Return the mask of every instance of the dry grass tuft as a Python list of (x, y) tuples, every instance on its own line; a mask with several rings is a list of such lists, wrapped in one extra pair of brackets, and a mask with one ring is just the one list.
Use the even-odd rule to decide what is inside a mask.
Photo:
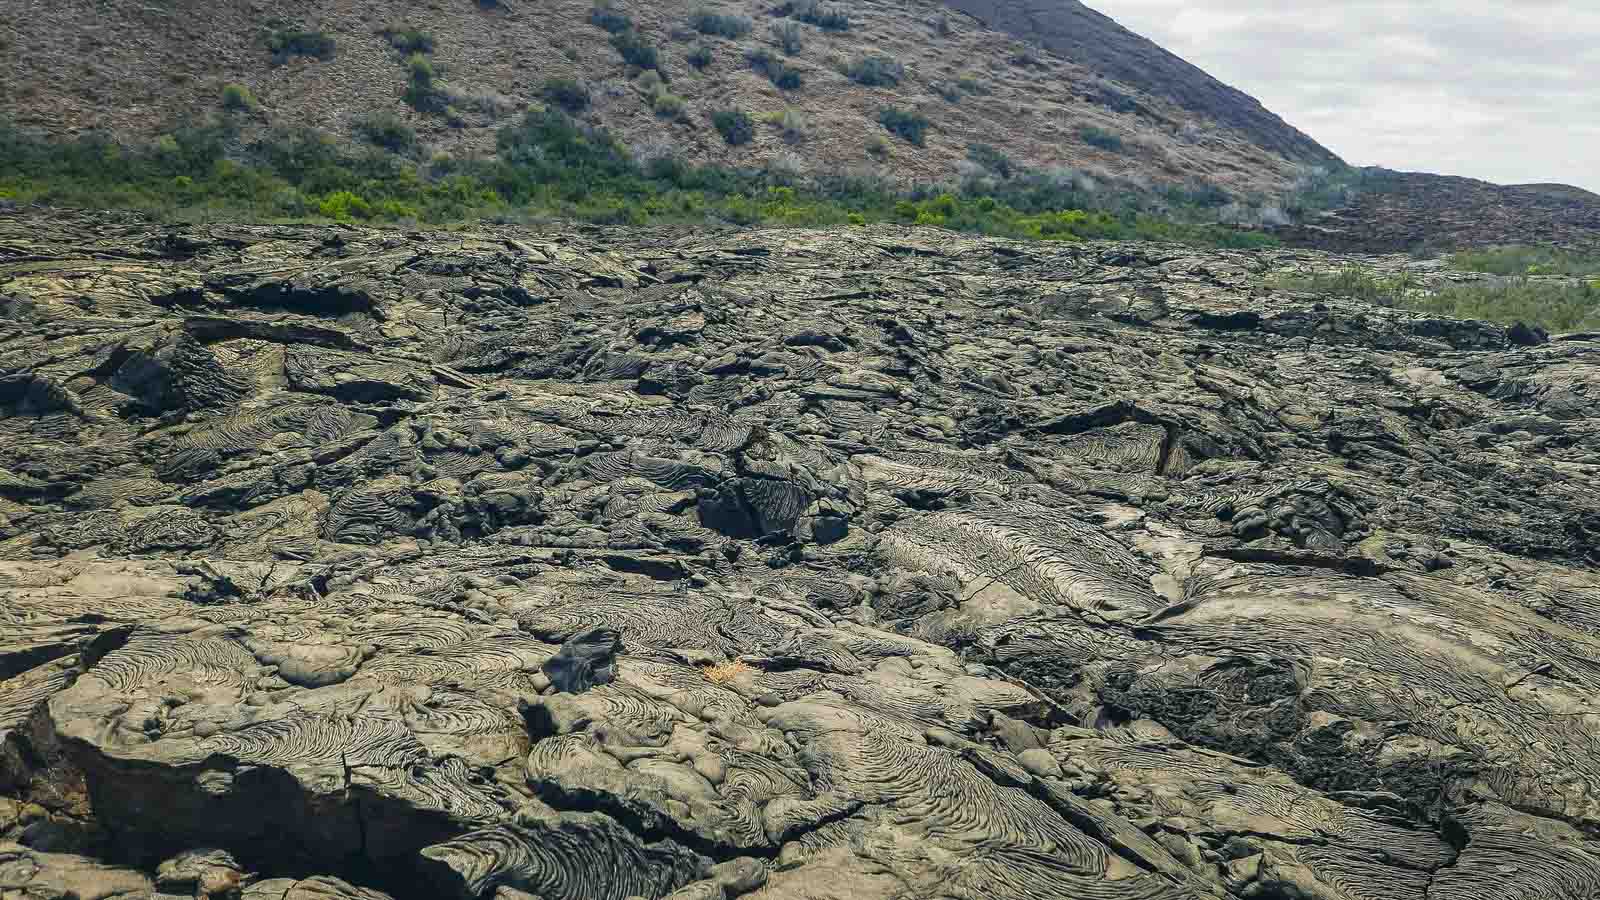
[(725, 685), (735, 680), (747, 672), (752, 671), (752, 667), (740, 660), (734, 660), (728, 662), (706, 667), (702, 671), (705, 678), (714, 684)]

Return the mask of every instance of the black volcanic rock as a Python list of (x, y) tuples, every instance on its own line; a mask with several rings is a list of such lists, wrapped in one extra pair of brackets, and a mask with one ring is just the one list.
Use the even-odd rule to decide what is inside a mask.
[[(1017, 243), (895, 227), (738, 232), (495, 229), (417, 234), (294, 226), (176, 226), (38, 210), (0, 218), (0, 293), (29, 296), (30, 315), (0, 333), (0, 887), (4, 897), (539, 900), (1093, 897), (1108, 900), (1537, 900), (1600, 897), (1600, 418), (1600, 342), (1273, 290), (1271, 273), (1354, 262), (1310, 251), (1204, 252), (1174, 246)], [(332, 294), (304, 275), (312, 260), (362, 288)], [(250, 269), (247, 292), (202, 287)]]

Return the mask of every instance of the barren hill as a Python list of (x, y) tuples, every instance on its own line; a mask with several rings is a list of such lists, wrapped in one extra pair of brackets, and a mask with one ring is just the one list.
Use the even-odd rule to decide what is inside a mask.
[[(239, 118), (249, 131), (309, 125), (356, 141), (364, 119), (393, 113), (417, 129), (429, 153), (491, 153), (495, 127), (542, 98), (547, 79), (576, 79), (592, 98), (584, 117), (610, 128), (639, 152), (742, 165), (773, 163), (809, 171), (871, 170), (907, 179), (949, 179), (962, 166), (972, 143), (991, 144), (1024, 165), (1081, 169), (1166, 183), (1208, 181), (1241, 192), (1273, 192), (1291, 182), (1301, 161), (1326, 161), (1330, 155), (1250, 102), (1128, 35), (1116, 44), (1053, 41), (1050, 53), (974, 19), (931, 0), (824, 5), (812, 16), (804, 4), (741, 0), (624, 0), (608, 7), (656, 50), (666, 85), (659, 91), (621, 56), (587, 0), (481, 3), (472, 0), (352, 2), (211, 3), (194, 0), (62, 0), (46, 4), (0, 0), (0, 116), (21, 127), (65, 136), (100, 129), (125, 138), (147, 138), (216, 114), (225, 84), (243, 85), (259, 105)], [(380, 31), (390, 26), (415, 28), (431, 41), (430, 57), (449, 101), (449, 112), (419, 113), (401, 100), (408, 79), (404, 55)], [(746, 146), (730, 146), (707, 122), (713, 112), (730, 108), (772, 118)], [(927, 117), (926, 146), (893, 140), (878, 120), (885, 106)], [(704, 34), (691, 24), (704, 11), (748, 26), (744, 34)], [(274, 56), (270, 46), (298, 33), (330, 38), (332, 44)], [(875, 56), (890, 77), (851, 78), (849, 69)], [(651, 101), (662, 91), (683, 101), (666, 113)], [(786, 52), (774, 26), (790, 26), (798, 44)], [(873, 136), (893, 141), (889, 153), (868, 153)], [(751, 66), (752, 54), (768, 53), (765, 73)], [(777, 87), (778, 68), (799, 78)], [(703, 70), (687, 61), (703, 47)], [(793, 109), (788, 129), (775, 120)]]
[(1600, 247), (1600, 196), (1576, 187), (1557, 184), (1500, 185), (1469, 178), (1373, 169), (1364, 171), (1353, 202), (1304, 223), (1275, 230), (1279, 236), (1292, 243), (1351, 252), (1385, 253), (1427, 249), (1505, 244), (1547, 244), (1589, 248)]
[(1292, 159), (1321, 164), (1336, 163), (1337, 156), (1241, 91), (1218, 81), (1197, 67), (1076, 0), (946, 0), (950, 4), (992, 27), (1031, 41), (1153, 97), (1169, 100), (1199, 119), (1226, 125), (1249, 137), (1257, 145)]

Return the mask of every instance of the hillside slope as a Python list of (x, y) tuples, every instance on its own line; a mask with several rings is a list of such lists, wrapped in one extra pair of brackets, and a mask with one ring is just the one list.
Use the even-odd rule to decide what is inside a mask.
[[(236, 115), (250, 134), (284, 126), (311, 126), (355, 141), (363, 119), (393, 113), (417, 130), (426, 153), (492, 153), (495, 128), (537, 102), (547, 78), (579, 79), (593, 103), (584, 114), (645, 154), (671, 153), (696, 161), (835, 172), (861, 169), (913, 180), (946, 179), (962, 171), (971, 143), (987, 142), (1029, 167), (1062, 167), (1159, 183), (1214, 182), (1236, 192), (1272, 192), (1293, 181), (1297, 161), (1326, 159), (1320, 147), (1275, 133), (1226, 103), (1193, 103), (1185, 86), (1160, 81), (1204, 77), (1191, 67), (1144, 73), (1140, 56), (1123, 61), (1104, 48), (1060, 44), (1063, 55), (1046, 54), (931, 0), (849, 3), (847, 31), (794, 22), (802, 45), (786, 56), (771, 28), (793, 10), (758, 0), (725, 0), (715, 10), (750, 20), (750, 32), (734, 38), (698, 34), (688, 25), (704, 0), (612, 3), (658, 51), (667, 91), (683, 100), (681, 115), (663, 117), (652, 108), (649, 89), (610, 43), (611, 34), (591, 23), (590, 0), (503, 4), (456, 0), (440, 2), (227, 3), (64, 0), (49, 4), (0, 0), (0, 81), (17, 87), (0, 93), (0, 122), (61, 136), (98, 129), (126, 139), (152, 138), (178, 125), (216, 116), (224, 85), (238, 83), (258, 100), (257, 110)], [(451, 101), (449, 114), (421, 114), (404, 104), (405, 59), (379, 31), (391, 25), (416, 27), (434, 40), (431, 58)], [(793, 108), (798, 129), (762, 123), (750, 144), (733, 148), (708, 124), (711, 113), (727, 107), (774, 118)], [(296, 31), (325, 34), (335, 42), (330, 59), (291, 55), (276, 66), (267, 47), (274, 36)], [(895, 139), (878, 121), (884, 107), (915, 111), (930, 121), (925, 147)], [(844, 74), (851, 64), (876, 54), (905, 67), (898, 83), (865, 86)], [(765, 51), (801, 76), (802, 87), (783, 91), (746, 61), (748, 53)], [(710, 59), (702, 71), (685, 59), (703, 45)], [(890, 142), (889, 152), (868, 153), (872, 138)]]
[(1600, 196), (1573, 186), (1554, 184), (1500, 185), (1463, 177), (1369, 169), (1361, 171), (1357, 192), (1350, 203), (1307, 222), (1276, 229), (1277, 236), (1292, 244), (1344, 251), (1378, 253), (1505, 244), (1550, 244), (1573, 247), (1600, 247)]
[(1155, 97), (1172, 101), (1191, 114), (1233, 128), (1260, 146), (1292, 159), (1321, 164), (1338, 162), (1334, 153), (1282, 120), (1244, 92), (1220, 82), (1197, 67), (1076, 0), (947, 0), (949, 5), (971, 15), (991, 27), (1040, 43), (1046, 48)]

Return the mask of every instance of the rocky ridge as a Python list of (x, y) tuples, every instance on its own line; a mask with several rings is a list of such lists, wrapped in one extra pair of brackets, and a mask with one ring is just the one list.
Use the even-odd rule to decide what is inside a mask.
[(1384, 253), (1521, 244), (1550, 245), (1579, 248), (1600, 248), (1600, 196), (1576, 187), (1556, 184), (1498, 185), (1474, 179), (1428, 174), (1366, 169), (1358, 191), (1349, 203), (1306, 221), (1271, 230), (1286, 243), (1348, 253)]
[(1600, 898), (1600, 634), (1600, 436), (1593, 413), (1600, 336), (1554, 335), (1273, 291), (1270, 273), (1346, 262), (1310, 251), (1205, 252), (1155, 245), (1026, 244), (896, 228), (731, 233), (492, 229), (430, 234), (333, 227), (164, 226), (139, 219), (34, 210), (0, 216), (0, 887), (4, 897), (489, 898), (1259, 898), (1263, 900), (1528, 900)]
[(1264, 107), (1258, 100), (1220, 81), (1148, 39), (1126, 29), (1107, 16), (1075, 0), (946, 0), (949, 4), (993, 28), (1039, 44), (1066, 58), (1082, 62), (1112, 79), (1170, 101), (1204, 119), (1222, 123), (1249, 136), (1255, 144), (1290, 159), (1316, 165), (1339, 164), (1335, 154)]

